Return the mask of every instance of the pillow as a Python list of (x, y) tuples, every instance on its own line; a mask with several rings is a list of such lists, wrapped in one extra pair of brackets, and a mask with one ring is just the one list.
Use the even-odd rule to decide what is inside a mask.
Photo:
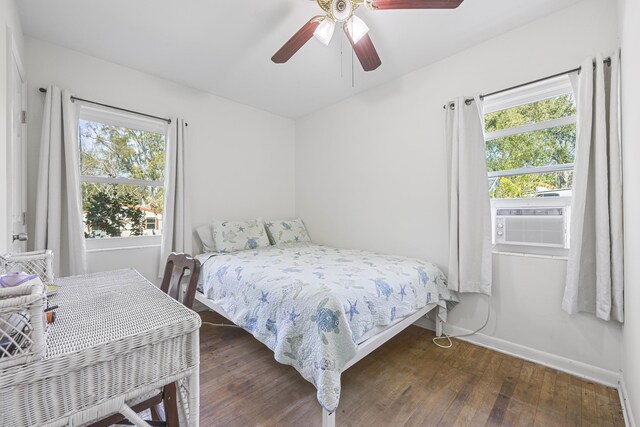
[(260, 219), (249, 221), (214, 221), (213, 230), (213, 235), (217, 251), (226, 253), (271, 246), (264, 226), (264, 222)]
[(310, 238), (304, 224), (300, 218), (292, 220), (278, 220), (268, 221), (265, 225), (270, 238), (273, 244), (276, 245), (291, 243), (312, 242)]
[(209, 224), (196, 228), (196, 232), (202, 244), (203, 250), (204, 253), (216, 252), (215, 242), (213, 238), (213, 228), (212, 224)]

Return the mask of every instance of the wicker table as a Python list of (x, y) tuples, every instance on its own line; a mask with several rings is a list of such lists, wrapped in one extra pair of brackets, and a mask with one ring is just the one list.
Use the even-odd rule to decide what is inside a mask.
[(190, 426), (198, 426), (199, 390), (199, 329), (201, 322), (199, 316), (162, 292), (134, 270), (120, 270), (59, 279), (55, 282), (63, 287), (50, 300), (50, 304), (59, 304), (57, 321), (49, 327), (47, 334), (47, 351), (43, 360), (0, 370), (0, 426), (76, 426), (120, 412), (136, 425), (146, 425), (126, 404), (172, 382), (178, 381), (183, 421)]

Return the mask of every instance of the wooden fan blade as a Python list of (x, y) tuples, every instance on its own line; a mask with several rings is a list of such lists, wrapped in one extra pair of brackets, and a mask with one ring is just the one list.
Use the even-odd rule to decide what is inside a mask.
[(274, 63), (285, 63), (303, 46), (312, 38), (316, 29), (322, 20), (320, 16), (316, 16), (308, 22), (284, 44), (280, 50), (271, 58)]
[(372, 71), (378, 68), (381, 64), (380, 58), (368, 34), (362, 37), (358, 42), (354, 44), (345, 24), (344, 31), (356, 54), (365, 72)]
[(371, 4), (374, 9), (386, 10), (397, 9), (456, 9), (464, 0), (372, 0)]

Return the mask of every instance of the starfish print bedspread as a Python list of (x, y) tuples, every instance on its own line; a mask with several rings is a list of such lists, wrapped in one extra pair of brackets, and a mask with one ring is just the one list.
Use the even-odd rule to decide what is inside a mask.
[(358, 344), (381, 327), (388, 326), (430, 304), (449, 308), (458, 301), (456, 293), (448, 289), (445, 276), (433, 263), (405, 257), (381, 255), (363, 251), (342, 249), (310, 244), (284, 245), (226, 254), (212, 254), (203, 262), (201, 278), (204, 295), (224, 309), (232, 321), (249, 332), (273, 351), (278, 362), (293, 366), (306, 379), (316, 386), (318, 402), (330, 413), (337, 408), (340, 395), (340, 374), (343, 367), (355, 356)]

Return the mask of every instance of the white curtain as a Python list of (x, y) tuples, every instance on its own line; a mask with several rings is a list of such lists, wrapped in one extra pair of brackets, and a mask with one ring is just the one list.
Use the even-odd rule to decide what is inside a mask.
[(186, 133), (187, 125), (182, 118), (173, 118), (169, 127), (166, 142), (165, 169), (165, 194), (163, 216), (163, 228), (159, 277), (163, 275), (167, 257), (172, 252), (192, 252), (192, 235), (189, 200), (189, 187), (185, 169), (186, 163)]
[(79, 122), (77, 105), (71, 100), (71, 94), (55, 86), (50, 86), (47, 91), (44, 106), (36, 199), (36, 218), (34, 242), (34, 250), (51, 249), (54, 253), (54, 272), (56, 276), (65, 276), (86, 273), (86, 251), (84, 238), (80, 184), (79, 149), (78, 127)]
[(570, 245), (565, 291), (562, 308), (571, 315), (580, 312), (594, 313), (600, 319), (624, 322), (623, 301), (623, 249), (621, 160), (619, 126), (619, 76), (617, 55), (611, 55), (611, 66), (603, 64), (603, 57), (599, 56), (594, 61), (591, 57), (582, 64), (577, 90), (577, 133), (571, 223)]
[(491, 218), (484, 135), (484, 126), (482, 102), (478, 96), (472, 101), (460, 97), (446, 107), (446, 139), (449, 170), (449, 218), (449, 239), (450, 243), (448, 281), (449, 288), (461, 292), (473, 292), (491, 295), (492, 273)]

